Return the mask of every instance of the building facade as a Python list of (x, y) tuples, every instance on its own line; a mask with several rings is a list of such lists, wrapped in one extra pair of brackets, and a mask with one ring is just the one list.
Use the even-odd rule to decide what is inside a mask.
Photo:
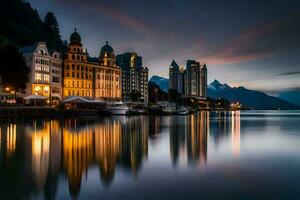
[(121, 99), (121, 71), (119, 67), (115, 64), (115, 57), (114, 52), (111, 46), (109, 46), (107, 42), (106, 45), (101, 48), (99, 58), (91, 58), (87, 52), (88, 51), (83, 49), (80, 36), (75, 29), (75, 32), (72, 33), (70, 37), (70, 42), (68, 46), (68, 50), (66, 53), (64, 61), (63, 97), (74, 96), (74, 95), (78, 96), (89, 97), (104, 99)]
[(185, 90), (185, 95), (191, 96), (195, 96), (203, 98), (206, 98), (207, 84), (207, 71), (206, 64), (202, 65), (198, 62), (194, 60), (188, 60), (186, 64), (186, 69), (184, 74)]
[(61, 55), (59, 52), (48, 50), (45, 42), (41, 42), (30, 46), (26, 46), (20, 49), (23, 56), (26, 64), (30, 69), (29, 82), (28, 80), (27, 86), (25, 91), (28, 96), (32, 94), (44, 96), (52, 102), (58, 101), (62, 99), (62, 60)]
[(116, 64), (116, 59), (113, 48), (106, 42), (106, 44), (101, 48), (99, 58), (99, 65), (96, 65), (94, 70), (95, 72), (95, 98), (106, 99), (121, 99), (121, 70)]
[(133, 52), (128, 52), (123, 54), (117, 55), (117, 63), (120, 67), (122, 71), (122, 96), (124, 100), (129, 100), (130, 98), (130, 94), (135, 91), (139, 92), (141, 95), (141, 100), (146, 103), (148, 102), (148, 69), (147, 67), (143, 67), (142, 61), (142, 57)]
[(187, 60), (186, 67), (186, 69), (183, 69), (183, 67), (179, 67), (179, 65), (173, 60), (169, 68), (169, 89), (173, 89), (178, 91), (179, 94), (184, 94), (188, 96), (195, 96), (203, 98), (206, 98), (207, 94), (207, 71), (206, 64), (202, 65), (198, 62), (194, 60)]
[(81, 42), (81, 38), (76, 30), (70, 35), (70, 42), (68, 46), (68, 49), (66, 53), (64, 58), (63, 93), (63, 97), (74, 96), (74, 95), (88, 97), (93, 97), (92, 79), (93, 79), (92, 75), (92, 71), (93, 65), (88, 62), (88, 55), (87, 51), (83, 49)]
[(169, 68), (169, 89), (171, 89), (175, 90), (180, 94), (184, 94), (184, 71), (183, 67), (179, 67), (179, 65), (173, 60)]

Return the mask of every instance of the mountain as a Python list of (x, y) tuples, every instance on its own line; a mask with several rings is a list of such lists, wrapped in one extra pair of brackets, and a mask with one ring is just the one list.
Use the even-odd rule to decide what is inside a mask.
[(231, 102), (237, 101), (241, 103), (248, 108), (253, 109), (281, 109), (285, 110), (292, 109), (299, 109), (299, 107), (295, 105), (283, 100), (276, 97), (270, 96), (262, 92), (247, 89), (243, 87), (230, 87), (230, 86), (226, 84), (221, 84), (219, 81), (215, 80), (213, 82), (208, 85), (208, 90), (207, 92), (209, 97), (216, 99), (219, 98), (224, 98), (230, 101)]
[(150, 82), (152, 82), (159, 86), (161, 90), (162, 90), (167, 93), (168, 93), (169, 87), (169, 79), (167, 78), (162, 77), (158, 76), (152, 76), (149, 81)]
[(290, 103), (300, 106), (300, 91), (287, 91), (285, 92), (284, 92), (278, 95), (277, 97)]
[[(300, 107), (298, 106), (276, 97), (270, 96), (262, 92), (247, 89), (243, 87), (231, 87), (227, 84), (223, 84), (216, 80), (215, 80), (208, 85), (207, 93), (209, 97), (215, 99), (220, 98), (224, 98), (232, 102), (238, 101), (246, 107), (250, 109), (281, 109), (285, 110), (292, 109), (300, 109)], [(168, 91), (169, 87), (168, 86), (168, 80), (169, 79), (157, 76), (153, 76), (150, 80), (158, 85), (163, 91)]]

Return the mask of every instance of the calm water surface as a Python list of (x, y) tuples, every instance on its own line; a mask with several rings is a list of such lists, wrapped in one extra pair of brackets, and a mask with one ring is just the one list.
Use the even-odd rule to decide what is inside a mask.
[(300, 111), (248, 111), (244, 112), (203, 112), (188, 116), (171, 116), (157, 117), (141, 116), (123, 117), (63, 119), (55, 120), (30, 119), (6, 120), (0, 123), (0, 199), (69, 199), (73, 198), (82, 199), (300, 199)]

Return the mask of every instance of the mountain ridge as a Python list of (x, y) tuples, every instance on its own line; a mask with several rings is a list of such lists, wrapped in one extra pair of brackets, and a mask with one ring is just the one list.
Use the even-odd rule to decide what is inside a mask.
[[(290, 110), (300, 109), (300, 107), (279, 98), (272, 96), (270, 96), (262, 92), (248, 89), (242, 86), (238, 87), (231, 87), (225, 83), (221, 84), (218, 80), (214, 80), (208, 85), (207, 92), (207, 96), (214, 99), (220, 98), (224, 98), (232, 102), (239, 102), (247, 108), (252, 109), (265, 109), (269, 110), (280, 109), (287, 110), (292, 109)], [(148, 82), (153, 82), (157, 84), (163, 91), (167, 92), (169, 88), (169, 80), (170, 79), (158, 76), (153, 76)]]

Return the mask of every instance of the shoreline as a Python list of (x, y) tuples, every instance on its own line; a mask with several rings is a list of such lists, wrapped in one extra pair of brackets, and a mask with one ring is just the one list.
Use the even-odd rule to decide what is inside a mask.
[[(0, 118), (12, 118), (21, 117), (19, 118), (28, 117), (56, 117), (58, 118), (63, 117), (94, 116), (110, 116), (112, 115), (107, 115), (101, 114), (99, 109), (93, 109), (71, 110), (61, 110), (57, 108), (49, 107), (29, 107), (23, 106), (25, 107), (19, 106), (21, 107), (0, 107)], [(148, 109), (146, 113), (139, 114), (133, 113), (129, 113), (125, 116), (136, 116), (140, 115), (151, 116), (159, 116), (178, 115), (180, 114), (175, 113), (164, 113), (161, 111), (154, 111), (150, 109)], [(237, 110), (243, 111), (247, 109), (214, 109), (204, 108), (202, 109), (198, 109), (193, 111), (188, 114), (185, 115), (187, 115), (203, 111), (217, 112), (218, 111), (239, 111)], [(271, 111), (273, 110), (269, 110), (267, 111)], [(274, 110), (272, 111), (276, 111), (278, 110)]]

